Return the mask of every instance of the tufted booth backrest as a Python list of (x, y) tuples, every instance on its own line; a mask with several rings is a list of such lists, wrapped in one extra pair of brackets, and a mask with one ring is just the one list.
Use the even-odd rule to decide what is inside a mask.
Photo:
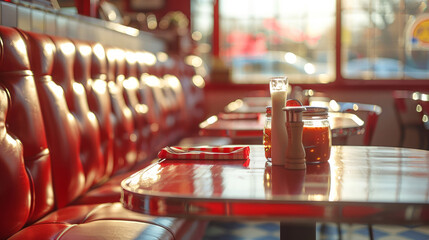
[[(51, 156), (52, 176), (55, 195), (55, 200), (57, 207), (64, 207), (83, 193), (85, 186), (85, 178), (82, 165), (80, 158), (80, 137), (79, 124), (77, 120), (70, 111), (69, 102), (72, 109), (74, 109), (72, 85), (65, 80), (70, 73), (71, 69), (67, 66), (66, 57), (60, 55), (62, 50), (60, 48), (65, 46), (55, 45), (48, 36), (39, 34), (26, 32), (28, 40), (29, 53), (32, 67), (34, 68), (35, 80), (44, 122), (46, 129), (46, 135)], [(52, 66), (45, 72), (37, 68), (37, 61), (44, 62)], [(52, 70), (56, 68), (64, 68), (64, 73), (54, 74)]]
[(189, 87), (182, 84), (174, 65), (171, 69), (163, 67), (163, 71), (172, 71), (162, 76), (152, 75), (150, 67), (141, 52), (135, 52), (114, 48), (105, 48), (99, 44), (77, 41), (0, 26), (0, 208), (0, 239), (6, 238), (25, 226), (33, 223), (54, 210), (76, 203), (75, 200), (85, 194), (89, 189), (97, 187), (114, 175), (127, 172), (138, 164), (156, 155), (158, 149), (168, 144), (174, 144), (174, 140), (184, 134), (184, 126), (188, 121), (186, 113), (194, 110), (189, 108), (188, 99), (192, 96), (187, 96)]
[[(21, 228), (26, 223), (31, 207), (31, 199), (30, 182), (27, 176), (24, 161), (23, 151), (21, 142), (10, 135), (9, 131), (6, 127), (7, 113), (9, 107), (10, 101), (7, 93), (3, 87), (0, 87), (0, 142), (1, 146), (0, 153), (0, 181), (11, 183), (0, 188), (0, 196), (2, 197), (0, 201), (0, 210), (3, 216), (0, 220), (0, 238), (2, 239), (15, 232)], [(15, 209), (20, 209), (20, 211), (16, 211)]]
[(51, 177), (50, 155), (44, 132), (44, 127), (34, 80), (31, 72), (24, 40), (18, 31), (0, 26), (1, 51), (0, 76), (0, 106), (1, 110), (0, 127), (0, 139), (1, 143), (0, 154), (0, 178), (2, 183), (0, 190), (0, 210), (1, 214), (0, 223), (0, 239), (18, 230), (27, 222), (32, 222), (51, 211), (54, 206), (54, 201)]
[(137, 137), (134, 131), (134, 124), (131, 111), (125, 102), (123, 92), (123, 82), (125, 78), (124, 74), (125, 68), (125, 58), (121, 49), (112, 48), (106, 49), (107, 69), (107, 77), (108, 91), (110, 96), (112, 113), (111, 116), (111, 120), (113, 125), (114, 135), (114, 173), (120, 173), (128, 170), (137, 162), (137, 150), (136, 145)]
[(186, 108), (189, 112), (191, 121), (189, 121), (190, 125), (188, 126), (191, 128), (198, 128), (198, 124), (204, 117), (204, 92), (201, 85), (196, 85), (196, 83), (204, 83), (203, 79), (200, 75), (196, 75), (195, 69), (192, 66), (185, 64), (182, 60), (177, 63), (180, 70), (181, 79), (181, 83), (184, 93), (186, 97)]
[(159, 121), (159, 128), (161, 132), (165, 132), (168, 131), (169, 111), (169, 100), (165, 98), (164, 99), (164, 94), (162, 88), (162, 81), (161, 77), (154, 75), (149, 75), (144, 78), (145, 83), (149, 85), (150, 86), (150, 90), (152, 94), (153, 99), (157, 104), (156, 109)]
[[(1, 146), (0, 153), (0, 181), (11, 183), (0, 188), (0, 196), (2, 196), (0, 203), (0, 210), (3, 216), (0, 220), (0, 238), (2, 239), (15, 232), (21, 228), (26, 223), (31, 207), (31, 199), (30, 182), (27, 176), (24, 161), (23, 151), (21, 142), (11, 136), (6, 127), (7, 113), (9, 106), (9, 102), (8, 95), (4, 88), (0, 86), (0, 142)], [(18, 211), (15, 209), (21, 209)]]
[[(91, 45), (90, 58), (86, 57), (86, 44), (82, 42), (75, 42), (77, 49), (76, 54), (75, 71), (79, 73), (79, 69), (82, 69), (82, 74), (76, 74), (78, 75), (76, 81), (82, 83), (87, 93), (89, 107), (97, 117), (100, 129), (100, 147), (102, 152), (104, 165), (104, 179), (105, 179), (113, 174), (114, 161), (113, 127), (111, 122), (112, 108), (106, 80), (106, 61), (105, 50), (101, 44), (95, 44)], [(89, 75), (83, 69), (89, 66), (90, 70)]]
[(144, 101), (139, 92), (140, 86), (137, 73), (137, 62), (136, 60), (137, 54), (131, 51), (125, 51), (125, 78), (122, 82), (117, 84), (122, 84), (123, 92), (124, 99), (126, 104), (131, 111), (134, 124), (134, 133), (136, 137), (137, 159), (141, 161), (141, 160), (146, 158), (149, 154), (150, 134), (150, 126), (148, 122), (147, 116), (149, 109), (153, 107), (147, 105)]
[[(66, 97), (67, 104), (71, 112), (75, 118), (78, 124), (79, 134), (79, 156), (85, 176), (85, 182), (84, 189), (86, 190), (101, 180), (103, 176), (105, 166), (100, 145), (100, 134), (99, 123), (95, 114), (89, 108), (87, 93), (83, 84), (75, 81), (74, 79), (76, 72), (74, 66), (77, 51), (81, 54), (85, 51), (85, 47), (80, 46), (79, 52), (75, 45), (68, 39), (56, 37), (51, 37), (56, 46), (56, 51), (54, 65), (54, 69), (52, 73), (53, 80), (63, 87)], [(90, 55), (91, 49), (90, 47), (86, 49)]]
[[(145, 130), (143, 131), (148, 131), (149, 135), (149, 149), (156, 148), (157, 143), (160, 129), (159, 126), (160, 111), (159, 106), (156, 102), (150, 87), (146, 82), (146, 78), (150, 76), (149, 71), (149, 67), (146, 59), (151, 57), (155, 58), (155, 56), (148, 53), (141, 52), (137, 52), (135, 65), (136, 69), (136, 76), (139, 86), (137, 95), (140, 103), (148, 107), (148, 111), (144, 114), (145, 118)], [(143, 134), (146, 135), (146, 133)]]

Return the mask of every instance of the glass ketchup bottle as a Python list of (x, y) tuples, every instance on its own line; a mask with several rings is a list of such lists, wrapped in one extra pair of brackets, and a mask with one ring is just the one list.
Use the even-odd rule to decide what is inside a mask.
[(267, 106), (266, 109), (266, 119), (264, 124), (263, 135), (263, 142), (265, 154), (266, 159), (269, 161), (271, 161), (271, 106)]
[(320, 163), (327, 162), (330, 157), (331, 147), (332, 141), (330, 125), (328, 119), (328, 108), (311, 106), (306, 106), (306, 111), (303, 112), (303, 120), (304, 124), (303, 131), (303, 135), (302, 139), (305, 150), (306, 156), (306, 163)]

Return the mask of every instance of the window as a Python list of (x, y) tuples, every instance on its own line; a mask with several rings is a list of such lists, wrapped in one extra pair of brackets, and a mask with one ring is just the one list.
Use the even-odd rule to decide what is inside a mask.
[[(270, 76), (287, 75), (291, 83), (329, 83), (339, 79), (370, 80), (429, 80), (429, 16), (426, 1), (416, 0), (343, 0), (339, 3), (335, 0), (263, 0), (219, 0), (219, 6), (219, 26), (219, 56), (222, 61), (231, 71), (231, 78), (234, 83), (265, 83)], [(202, 10), (198, 13), (199, 9), (213, 9), (214, 0), (192, 0), (193, 6), (207, 6), (193, 9), (193, 22), (199, 22), (192, 28), (208, 38), (200, 42), (206, 51), (210, 51), (212, 31), (204, 18), (213, 18), (213, 11), (208, 14)], [(341, 51), (341, 63), (336, 63), (337, 50)], [(341, 33), (341, 38), (336, 38), (336, 33)], [(341, 12), (337, 13), (337, 6), (340, 6)], [(340, 71), (336, 71), (335, 66), (340, 66)], [(336, 39), (342, 39), (337, 46)], [(338, 30), (337, 22), (342, 23)]]
[[(387, 79), (391, 80), (420, 79), (429, 79), (429, 49), (416, 44), (418, 40), (419, 36), (413, 37), (412, 29), (419, 23), (415, 21), (422, 17), (424, 19), (429, 17), (423, 13), (427, 10), (426, 1), (410, 0), (372, 0), (360, 1), (346, 0), (342, 2), (342, 9), (341, 13), (342, 25), (341, 32), (342, 36), (341, 47), (343, 62), (341, 72), (345, 78), (354, 78), (368, 80), (380, 80)], [(426, 31), (429, 35), (429, 29), (423, 25), (420, 29)]]
[(335, 1), (308, 0), (304, 1), (288, 0), (236, 0), (232, 1), (220, 0), (220, 56), (227, 65), (231, 66), (233, 82), (244, 83), (266, 81), (269, 77), (286, 74), (291, 82), (328, 82), (334, 80), (334, 59), (335, 39), (334, 35), (335, 13)]
[(191, 21), (192, 37), (194, 41), (198, 42), (198, 51), (201, 57), (203, 58), (205, 63), (209, 66), (211, 65), (211, 56), (213, 32), (213, 23), (214, 19), (213, 14), (213, 0), (191, 0), (191, 7), (192, 17)]

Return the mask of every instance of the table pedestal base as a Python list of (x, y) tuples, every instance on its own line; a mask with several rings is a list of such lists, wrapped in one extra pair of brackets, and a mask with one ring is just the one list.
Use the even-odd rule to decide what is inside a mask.
[(316, 239), (316, 224), (307, 224), (289, 223), (281, 222), (280, 225), (280, 239), (283, 240), (288, 240), (303, 239), (307, 240), (308, 239)]

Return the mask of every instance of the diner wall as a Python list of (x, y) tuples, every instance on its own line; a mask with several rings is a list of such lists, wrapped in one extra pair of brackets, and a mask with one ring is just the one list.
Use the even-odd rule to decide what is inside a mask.
[(32, 4), (25, 2), (12, 3), (0, 1), (0, 25), (11, 27), (17, 27), (23, 30), (40, 33), (77, 39), (85, 41), (98, 42), (106, 46), (112, 46), (134, 50), (144, 50), (152, 52), (166, 51), (165, 44), (150, 33), (140, 31), (136, 29), (119, 24), (105, 21), (98, 19), (72, 14), (58, 10), (45, 8), (36, 4)]
[[(152, 34), (118, 24), (106, 22), (101, 20), (82, 16), (78, 16), (52, 9), (41, 8), (37, 6), (25, 2), (11, 3), (0, 1), (0, 25), (12, 27), (17, 27), (23, 30), (90, 41), (99, 42), (104, 45), (119, 47), (136, 50), (145, 50), (153, 52), (164, 51), (167, 47)], [(340, 101), (353, 101), (365, 103), (375, 103), (379, 105), (383, 108), (383, 112), (379, 119), (373, 140), (373, 145), (393, 146), (397, 146), (399, 141), (399, 126), (394, 113), (391, 90), (343, 90), (332, 89), (323, 91), (333, 99)], [(222, 111), (224, 106), (230, 102), (242, 97), (248, 96), (249, 90), (245, 88), (219, 88), (217, 87), (206, 90), (206, 115), (210, 116)], [(409, 132), (406, 137), (405, 142), (405, 147), (418, 147), (418, 140), (417, 133)], [(362, 143), (362, 136), (350, 137), (349, 144), (358, 145)]]
[[(339, 90), (333, 89), (328, 90), (323, 90), (323, 92), (333, 100), (347, 102), (358, 102), (363, 103), (376, 104), (382, 107), (382, 113), (379, 118), (378, 122), (372, 142), (372, 145), (383, 146), (399, 146), (399, 125), (395, 115), (394, 106), (392, 95), (392, 90), (383, 90), (379, 89), (375, 90), (366, 90), (344, 89)], [(253, 92), (245, 88), (215, 87), (217, 88), (209, 88), (205, 90), (206, 102), (206, 114), (208, 117), (224, 110), (223, 107), (227, 105), (231, 101), (248, 96)], [(419, 145), (417, 132), (409, 131), (408, 130), (404, 144), (405, 147), (414, 148), (418, 148)], [(363, 136), (353, 136), (349, 138), (348, 144), (353, 145), (362, 145), (363, 141)]]

